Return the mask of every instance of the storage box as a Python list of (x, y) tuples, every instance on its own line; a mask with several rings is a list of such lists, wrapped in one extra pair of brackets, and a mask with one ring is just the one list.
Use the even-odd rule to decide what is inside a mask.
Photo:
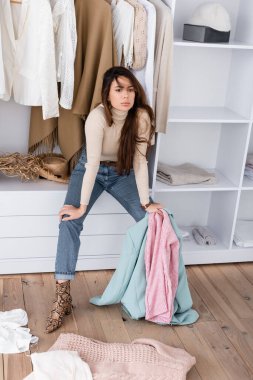
[(183, 37), (184, 40), (192, 41), (196, 42), (213, 43), (220, 43), (229, 42), (230, 32), (231, 31), (225, 32), (219, 31), (212, 28), (211, 27), (194, 25), (190, 24), (184, 24)]

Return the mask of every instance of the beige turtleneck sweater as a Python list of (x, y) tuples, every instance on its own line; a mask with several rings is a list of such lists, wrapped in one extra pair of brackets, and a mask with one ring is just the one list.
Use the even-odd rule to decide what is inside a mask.
[[(125, 119), (127, 115), (127, 111), (120, 111), (113, 108), (112, 113), (113, 122), (112, 126), (108, 126), (105, 115), (103, 105), (100, 105), (90, 112), (85, 124), (86, 145), (87, 157), (86, 170), (83, 179), (81, 194), (81, 199), (80, 203), (84, 205), (88, 205), (93, 188), (100, 163), (100, 161), (117, 161), (117, 155), (121, 130), (124, 124)], [(141, 205), (147, 204), (149, 201), (149, 191), (148, 170), (146, 157), (147, 143), (142, 143), (137, 144), (133, 162), (133, 167)], [(140, 110), (138, 115), (139, 123), (139, 137), (148, 139), (150, 132), (150, 119), (148, 113), (144, 110)]]

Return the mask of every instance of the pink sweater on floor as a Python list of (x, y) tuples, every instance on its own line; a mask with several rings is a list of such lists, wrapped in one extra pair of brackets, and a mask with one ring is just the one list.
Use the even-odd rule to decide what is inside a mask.
[(170, 323), (173, 315), (173, 305), (178, 283), (179, 251), (179, 241), (173, 229), (168, 215), (166, 211), (162, 210), (163, 215), (159, 215), (158, 213), (150, 213), (149, 215), (147, 239), (145, 250), (145, 260), (147, 284), (145, 297), (146, 313), (145, 319), (157, 323)]
[(90, 367), (94, 380), (185, 380), (187, 373), (196, 362), (194, 357), (182, 349), (169, 346), (155, 340), (142, 338), (136, 340), (131, 343), (106, 343), (74, 334), (61, 334), (53, 345), (49, 350), (60, 350), (77, 351), (79, 355)]

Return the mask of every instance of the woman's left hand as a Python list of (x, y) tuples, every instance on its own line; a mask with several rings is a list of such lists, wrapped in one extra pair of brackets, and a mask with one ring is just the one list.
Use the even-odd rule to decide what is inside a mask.
[(60, 209), (59, 216), (60, 221), (65, 221), (78, 219), (79, 218), (85, 214), (87, 208), (88, 207), (84, 205), (80, 205), (78, 208), (71, 205), (65, 205)]
[(164, 208), (162, 204), (158, 203), (151, 203), (146, 209), (147, 212), (150, 213), (156, 212), (160, 214), (161, 216), (162, 214), (161, 208), (162, 209)]

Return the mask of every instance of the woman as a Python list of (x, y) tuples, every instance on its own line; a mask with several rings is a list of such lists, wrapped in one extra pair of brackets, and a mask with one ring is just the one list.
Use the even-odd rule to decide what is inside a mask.
[(146, 156), (154, 131), (154, 118), (152, 109), (147, 105), (145, 93), (139, 82), (129, 70), (123, 67), (113, 67), (104, 74), (102, 89), (102, 103), (89, 114), (85, 124), (86, 146), (83, 150), (80, 160), (72, 173), (65, 203), (59, 213), (61, 221), (60, 226), (55, 269), (56, 287), (56, 299), (47, 321), (46, 332), (50, 333), (61, 326), (64, 315), (71, 313), (72, 305), (72, 299), (70, 293), (70, 282), (74, 277), (75, 270), (80, 244), (80, 234), (83, 228), (83, 222), (95, 202), (100, 195), (105, 190), (118, 200), (122, 205), (137, 222), (145, 216), (145, 212), (158, 212), (162, 206), (158, 203), (152, 203), (149, 198), (148, 171)]

